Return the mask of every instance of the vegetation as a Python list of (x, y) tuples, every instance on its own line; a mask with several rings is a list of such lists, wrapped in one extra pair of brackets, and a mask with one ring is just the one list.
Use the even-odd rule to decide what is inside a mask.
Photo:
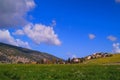
[(107, 57), (94, 59), (88, 60), (85, 62), (83, 63), (90, 64), (120, 64), (120, 54), (113, 54), (112, 57)]
[[(18, 47), (0, 43), (0, 80), (120, 80), (120, 58), (120, 54), (112, 54), (112, 55), (108, 53), (98, 53), (94, 54), (81, 58), (76, 58), (70, 59), (70, 58), (66, 61), (56, 57), (49, 54), (31, 50)], [(23, 64), (24, 62), (28, 62), (31, 61), (31, 63), (27, 63)], [(11, 65), (11, 62), (14, 62), (17, 61), (17, 63), (12, 63)], [(4, 63), (6, 64), (3, 64)]]
[[(88, 63), (96, 63), (94, 64), (99, 63), (103, 63), (116, 62), (115, 59), (118, 59), (120, 58), (120, 56), (115, 57), (113, 61), (112, 59), (114, 56), (112, 58), (112, 54), (108, 53), (97, 53), (84, 57), (80, 58), (76, 58), (70, 59), (70, 58), (67, 60), (66, 61), (64, 60), (49, 54), (48, 53), (40, 52), (28, 49), (19, 47), (6, 44), (2, 43), (0, 43), (0, 63), (8, 63), (17, 64), (15, 63), (22, 64), (66, 64), (64, 63), (69, 64)], [(120, 60), (119, 61), (117, 60), (118, 61), (117, 64), (118, 62), (119, 64)]]
[(54, 59), (58, 60), (61, 59), (57, 57), (47, 53), (43, 52), (41, 52), (37, 51), (24, 48), (19, 47), (6, 44), (2, 43), (0, 43), (0, 62), (5, 63), (21, 63), (19, 62), (24, 63), (30, 63), (37, 62), (35, 63), (40, 62), (44, 59), (46, 59), (48, 61), (52, 61)]
[(62, 65), (64, 64), (60, 65), (49, 65), (51, 64), (47, 65), (48, 64), (44, 65), (35, 65), (21, 64), (23, 65), (15, 64), (1, 64), (0, 67), (0, 80), (120, 80), (120, 65), (94, 65), (72, 64)]

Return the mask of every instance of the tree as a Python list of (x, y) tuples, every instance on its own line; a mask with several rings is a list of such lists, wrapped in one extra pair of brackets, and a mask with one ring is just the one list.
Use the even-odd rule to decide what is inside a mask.
[(71, 63), (71, 59), (69, 57), (67, 61), (69, 63)]

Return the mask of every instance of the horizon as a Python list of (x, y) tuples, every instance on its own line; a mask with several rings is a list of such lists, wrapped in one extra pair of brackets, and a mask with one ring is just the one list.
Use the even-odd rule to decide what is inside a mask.
[(48, 53), (61, 58), (66, 59), (74, 57), (82, 57), (98, 52), (120, 53), (120, 35), (119, 31), (120, 27), (120, 0), (68, 0), (39, 0), (41, 1), (35, 0), (18, 0), (14, 1), (10, 0), (9, 1), (5, 0), (1, 1), (0, 2), (0, 33), (1, 33), (0, 38), (0, 42), (9, 44), (21, 47)]

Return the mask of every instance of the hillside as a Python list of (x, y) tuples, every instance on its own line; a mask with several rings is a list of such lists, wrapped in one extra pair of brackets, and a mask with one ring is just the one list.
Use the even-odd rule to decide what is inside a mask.
[(110, 57), (106, 57), (93, 59), (88, 60), (83, 63), (88, 64), (120, 64), (120, 54), (119, 53), (117, 54), (112, 54), (112, 56)]
[(41, 60), (45, 59), (50, 61), (54, 59), (58, 59), (56, 60), (61, 59), (50, 54), (43, 52), (36, 51), (24, 48), (19, 47), (6, 44), (2, 43), (0, 43), (0, 62), (5, 63), (18, 63), (18, 62), (22, 63), (37, 62), (41, 62)]

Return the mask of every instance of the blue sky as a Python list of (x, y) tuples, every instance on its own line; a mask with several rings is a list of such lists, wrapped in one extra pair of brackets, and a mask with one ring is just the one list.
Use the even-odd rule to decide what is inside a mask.
[[(25, 47), (36, 50), (50, 53), (56, 56), (66, 59), (69, 57), (83, 57), (96, 52), (120, 52), (119, 44), (120, 42), (120, 0), (20, 0), (22, 1), (17, 0), (14, 2), (11, 0), (10, 1), (4, 0), (5, 1), (0, 1), (0, 4), (5, 4), (1, 6), (0, 7), (0, 15), (1, 13), (0, 20), (0, 31), (1, 35), (0, 38), (0, 42), (2, 42), (18, 46)], [(7, 5), (9, 6), (4, 6)]]

